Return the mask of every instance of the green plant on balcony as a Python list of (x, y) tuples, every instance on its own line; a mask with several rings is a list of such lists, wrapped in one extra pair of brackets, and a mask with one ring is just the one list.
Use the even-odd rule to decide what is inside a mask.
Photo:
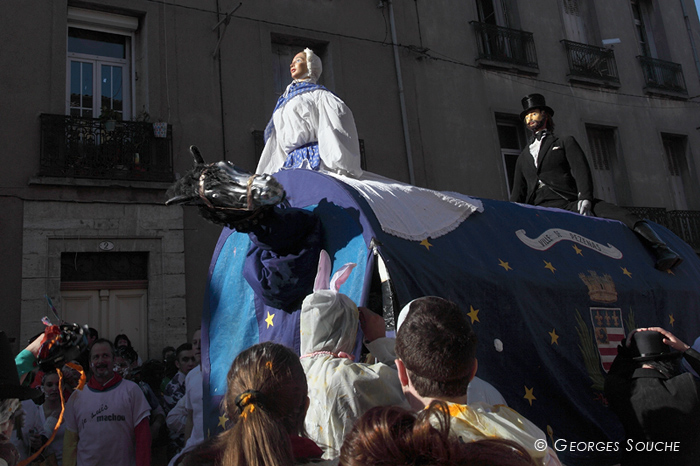
[(98, 118), (100, 122), (104, 125), (106, 131), (110, 132), (114, 130), (116, 126), (116, 122), (120, 117), (119, 113), (112, 108), (102, 107), (102, 111)]

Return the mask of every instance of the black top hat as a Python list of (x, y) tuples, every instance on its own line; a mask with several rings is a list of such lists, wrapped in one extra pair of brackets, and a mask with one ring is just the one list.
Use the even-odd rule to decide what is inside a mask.
[(663, 343), (664, 336), (660, 333), (655, 331), (644, 331), (640, 332), (636, 332), (633, 336), (631, 347), (634, 354), (639, 355), (633, 358), (636, 361), (641, 362), (653, 360), (659, 360), (675, 358), (683, 355), (679, 352), (673, 352), (669, 346)]
[(33, 389), (20, 385), (18, 374), (13, 355), (8, 339), (4, 331), (0, 333), (0, 399), (5, 399), (16, 398), (20, 400), (32, 399), (36, 399), (42, 396), (43, 392), (39, 389)]
[(524, 110), (520, 114), (520, 119), (523, 120), (526, 114), (530, 111), (538, 108), (543, 109), (553, 116), (554, 110), (550, 107), (546, 105), (545, 97), (543, 95), (535, 93), (526, 96), (522, 98), (521, 102)]

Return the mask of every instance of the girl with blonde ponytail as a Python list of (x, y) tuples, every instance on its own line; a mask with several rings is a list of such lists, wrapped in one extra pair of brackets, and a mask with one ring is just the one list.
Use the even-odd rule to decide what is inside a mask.
[(321, 457), (322, 451), (314, 442), (305, 437), (303, 430), (304, 420), (309, 403), (307, 381), (298, 356), (291, 350), (277, 343), (266, 342), (255, 345), (240, 353), (234, 360), (227, 377), (227, 392), (223, 404), (229, 427), (226, 431), (207, 441), (183, 457), (181, 465), (198, 465), (207, 464), (219, 466), (284, 466), (308, 462)]

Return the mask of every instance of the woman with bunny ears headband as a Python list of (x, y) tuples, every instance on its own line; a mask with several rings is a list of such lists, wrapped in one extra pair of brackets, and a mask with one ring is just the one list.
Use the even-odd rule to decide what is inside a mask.
[(322, 72), (322, 61), (311, 49), (307, 48), (295, 55), (290, 66), (290, 73), (293, 80), (279, 99), (264, 133), (265, 145), (256, 173), (261, 174), (273, 174), (281, 169), (302, 168), (327, 171), (356, 178), (361, 177), (359, 141), (353, 115), (344, 102), (317, 82)]
[(374, 317), (381, 319), (366, 308), (359, 308), (346, 296), (338, 291), (349, 276), (355, 264), (347, 264), (339, 269), (331, 279), (331, 265), (329, 255), (322, 249), (313, 293), (303, 300), (300, 317), (300, 344), (301, 362), (308, 379), (310, 404), (305, 422), (305, 427), (309, 437), (324, 449), (324, 459), (337, 457), (346, 434), (350, 432), (355, 421), (371, 407), (397, 405), (408, 408), (393, 363), (393, 339), (378, 338), (366, 343), (375, 356), (386, 354), (377, 364), (355, 363), (351, 354), (356, 344), (360, 313), (366, 316), (363, 321), (368, 322)]

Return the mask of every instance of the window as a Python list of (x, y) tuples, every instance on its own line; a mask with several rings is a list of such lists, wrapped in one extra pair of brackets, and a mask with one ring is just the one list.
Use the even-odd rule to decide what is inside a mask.
[(497, 26), (510, 27), (510, 23), (508, 15), (508, 2), (501, 0), (476, 0), (477, 10), (479, 22)]
[(647, 27), (648, 22), (648, 6), (645, 0), (631, 0), (632, 13), (638, 42), (641, 55), (647, 57), (656, 57), (656, 52), (651, 34)]
[(687, 145), (687, 137), (682, 135), (662, 134), (662, 138), (671, 189), (674, 202), (674, 206), (676, 210), (688, 210), (683, 177), (687, 176), (688, 168), (686, 157)]
[(591, 153), (589, 159), (591, 163), (591, 167), (596, 197), (600, 198), (611, 203), (617, 203), (617, 198), (614, 182), (614, 173), (613, 168), (617, 159), (616, 150), (616, 132), (615, 128), (587, 125), (586, 130)]
[(522, 123), (517, 116), (497, 114), (496, 120), (501, 156), (504, 169), (506, 185), (508, 194), (511, 192), (513, 183), (516, 162), (519, 155), (526, 144), (526, 138), (524, 132)]
[(508, 68), (515, 67), (524, 67), (526, 72), (536, 72), (538, 67), (534, 41), (532, 33), (518, 29), (518, 22), (517, 7), (515, 1), (507, 0), (475, 0), (478, 21), (471, 21), (475, 31), (479, 56), (478, 61), (488, 62), (488, 66), (504, 66)]
[(563, 21), (567, 39), (571, 41), (583, 44), (589, 44), (589, 41), (585, 17), (580, 0), (562, 0)]
[(102, 13), (76, 8), (69, 8), (68, 16), (67, 47), (67, 115), (88, 118), (96, 118), (102, 115), (111, 120), (123, 120), (131, 118), (131, 87), (132, 77), (131, 52), (132, 36), (138, 25), (138, 19), (114, 14)]

